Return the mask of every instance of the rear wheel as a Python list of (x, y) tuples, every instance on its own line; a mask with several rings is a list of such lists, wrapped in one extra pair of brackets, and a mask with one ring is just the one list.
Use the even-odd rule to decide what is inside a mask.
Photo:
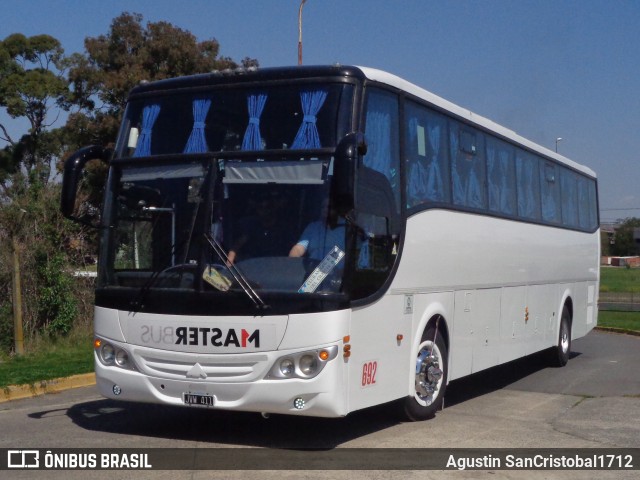
[(403, 400), (403, 412), (410, 421), (420, 421), (434, 417), (436, 413), (442, 406), (447, 380), (447, 350), (442, 335), (438, 333), (434, 340), (435, 330), (430, 330), (425, 333), (419, 346), (414, 366), (415, 379), (411, 395)]
[(552, 355), (552, 361), (555, 366), (561, 367), (566, 365), (569, 359), (571, 350), (571, 315), (568, 307), (565, 305), (563, 308), (560, 324), (559, 334), (557, 346), (553, 348)]

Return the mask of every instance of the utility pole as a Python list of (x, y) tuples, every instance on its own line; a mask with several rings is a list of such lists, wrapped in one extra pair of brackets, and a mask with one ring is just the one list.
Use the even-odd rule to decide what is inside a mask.
[(301, 0), (298, 17), (298, 34), (299, 32), (298, 41), (298, 65), (302, 65), (302, 13), (303, 7), (306, 2), (306, 0)]
[(17, 238), (17, 234), (13, 232), (12, 236), (13, 258), (13, 306), (14, 328), (15, 352), (16, 354), (20, 355), (24, 354), (23, 325), (22, 312), (21, 283), (19, 253), (19, 248)]

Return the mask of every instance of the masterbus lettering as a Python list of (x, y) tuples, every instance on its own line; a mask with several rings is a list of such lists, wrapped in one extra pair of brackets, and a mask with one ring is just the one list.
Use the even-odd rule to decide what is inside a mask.
[(251, 333), (245, 329), (241, 329), (239, 336), (234, 329), (230, 329), (225, 332), (221, 328), (195, 327), (178, 327), (175, 332), (176, 336), (175, 344), (180, 345), (205, 346), (209, 345), (217, 347), (225, 347), (232, 346), (245, 348), (251, 344), (256, 348), (260, 348), (260, 330), (256, 330)]

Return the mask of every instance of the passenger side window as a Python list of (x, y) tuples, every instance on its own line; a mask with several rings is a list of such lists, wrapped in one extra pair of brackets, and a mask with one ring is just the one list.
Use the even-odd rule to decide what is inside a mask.
[(489, 206), (491, 211), (507, 215), (515, 215), (516, 211), (516, 188), (514, 154), (514, 148), (507, 143), (491, 138), (487, 138), (487, 163)]
[(595, 183), (584, 177), (579, 177), (578, 184), (578, 215), (579, 227), (582, 229), (588, 230), (592, 229), (597, 222), (595, 214), (595, 209), (591, 207), (595, 204), (595, 191), (594, 184)]
[(450, 121), (449, 142), (451, 165), (451, 175), (453, 204), (473, 208), (486, 208), (485, 179), (484, 136), (469, 127), (464, 126), (456, 122)]
[(577, 176), (574, 172), (563, 168), (561, 174), (562, 207), (562, 218), (564, 226), (573, 227), (578, 227), (578, 199)]
[(540, 163), (540, 178), (541, 190), (542, 212), (542, 219), (547, 222), (556, 223), (561, 223), (560, 182), (558, 173), (559, 169), (557, 165), (544, 161)]
[(536, 157), (519, 149), (516, 153), (516, 164), (518, 215), (526, 219), (539, 220), (541, 216), (540, 213), (540, 191), (539, 180), (538, 161)]
[(400, 210), (399, 133), (399, 108), (397, 95), (382, 90), (371, 88), (368, 94), (365, 133), (367, 141), (367, 153), (364, 157), (364, 166), (381, 173), (387, 178), (393, 191), (396, 211)]
[(407, 102), (405, 113), (405, 135), (407, 179), (406, 192), (408, 209), (428, 202), (448, 202), (450, 198), (449, 187), (449, 171), (447, 159), (447, 123), (444, 117), (412, 102)]

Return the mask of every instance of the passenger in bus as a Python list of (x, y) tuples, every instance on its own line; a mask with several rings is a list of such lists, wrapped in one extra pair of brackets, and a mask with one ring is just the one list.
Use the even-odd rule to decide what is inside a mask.
[(240, 220), (238, 224), (239, 234), (228, 252), (228, 264), (233, 264), (239, 259), (245, 259), (258, 257), (287, 256), (291, 244), (295, 241), (291, 230), (284, 220), (281, 211), (286, 200), (276, 191), (269, 191), (261, 194), (255, 203), (255, 214)]
[(311, 223), (306, 227), (297, 243), (292, 247), (289, 253), (289, 257), (302, 257), (306, 254), (311, 260), (321, 261), (335, 245), (344, 251), (345, 247), (345, 225), (343, 221), (339, 221), (337, 213), (334, 209), (329, 207), (329, 199), (324, 199), (321, 206), (320, 219)]

